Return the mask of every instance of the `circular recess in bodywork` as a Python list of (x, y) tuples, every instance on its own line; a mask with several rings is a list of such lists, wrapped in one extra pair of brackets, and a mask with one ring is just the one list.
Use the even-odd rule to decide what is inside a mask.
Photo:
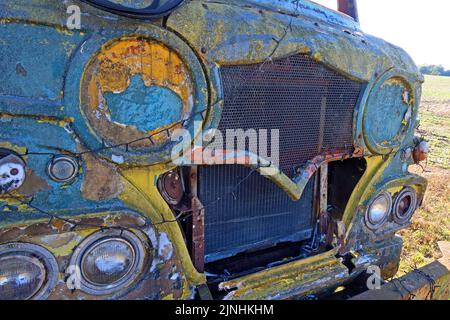
[(78, 162), (74, 158), (66, 156), (57, 156), (52, 158), (47, 167), (47, 173), (51, 179), (55, 181), (60, 183), (71, 182), (77, 175), (79, 170), (79, 166)]
[(85, 0), (89, 3), (105, 10), (110, 11), (114, 13), (141, 18), (152, 17), (159, 17), (168, 14), (179, 6), (184, 0), (157, 0), (159, 1), (151, 0)]
[[(201, 127), (193, 124), (204, 121), (201, 112), (209, 107), (208, 101), (209, 91), (202, 65), (190, 47), (174, 34), (153, 25), (149, 25), (137, 34), (128, 35), (122, 30), (102, 30), (97, 32), (84, 43), (82, 48), (73, 58), (67, 74), (64, 100), (67, 116), (73, 118), (73, 127), (83, 145), (88, 149), (103, 157), (121, 164), (142, 165), (170, 161), (172, 148), (179, 141), (171, 141), (172, 136), (176, 129), (183, 128), (188, 130), (192, 138), (201, 132)], [(119, 163), (113, 159), (120, 159)]]
[(173, 131), (182, 126), (175, 124), (188, 117), (193, 107), (193, 85), (189, 69), (176, 52), (163, 44), (146, 38), (131, 37), (121, 39), (113, 42), (91, 60), (90, 64), (86, 68), (81, 87), (82, 110), (90, 125), (96, 133), (100, 135), (103, 140), (112, 145), (123, 144), (132, 141), (137, 141), (129, 145), (129, 149), (153, 148), (161, 145), (170, 140), (167, 132), (162, 132), (154, 136), (152, 140), (144, 139), (150, 135), (166, 130)]
[(404, 78), (400, 76), (394, 76), (387, 78), (382, 78), (372, 89), (368, 97), (364, 112), (363, 125), (363, 133), (367, 147), (373, 152), (379, 154), (387, 154), (397, 150), (403, 141), (411, 125), (414, 109), (414, 100), (413, 91), (408, 81)]
[(56, 284), (58, 275), (58, 265), (54, 256), (47, 250), (37, 245), (28, 243), (9, 243), (0, 246), (0, 300), (33, 300), (46, 299)]

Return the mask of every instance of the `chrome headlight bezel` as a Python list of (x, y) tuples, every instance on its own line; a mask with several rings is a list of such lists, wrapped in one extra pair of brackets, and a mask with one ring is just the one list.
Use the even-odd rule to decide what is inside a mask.
[(57, 261), (53, 254), (44, 248), (35, 244), (14, 242), (16, 243), (11, 243), (0, 245), (0, 258), (7, 257), (14, 257), (31, 261), (36, 265), (40, 267), (45, 274), (42, 275), (44, 279), (41, 283), (39, 288), (34, 291), (27, 299), (32, 300), (42, 300), (47, 298), (58, 281), (58, 274), (59, 270)]
[[(393, 217), (394, 221), (398, 224), (403, 225), (409, 222), (415, 212), (417, 208), (418, 202), (418, 197), (417, 192), (414, 188), (410, 187), (406, 187), (395, 197), (395, 201), (393, 207)], [(405, 197), (410, 197), (410, 204), (408, 210), (403, 215), (399, 211), (401, 202)]]
[[(71, 258), (69, 266), (73, 268), (73, 266), (79, 270), (80, 282), (80, 290), (86, 293), (97, 296), (115, 294), (119, 293), (128, 288), (135, 283), (138, 277), (142, 274), (146, 258), (146, 251), (142, 240), (135, 233), (125, 230), (112, 229), (105, 231), (99, 231), (86, 238), (75, 250)], [(126, 244), (132, 249), (133, 255), (133, 260), (129, 269), (120, 279), (108, 285), (102, 285), (97, 283), (88, 277), (84, 267), (85, 257), (96, 248), (107, 241), (119, 241)]]
[[(393, 200), (391, 194), (388, 192), (382, 192), (372, 199), (372, 200), (367, 208), (365, 215), (365, 221), (366, 225), (369, 229), (373, 231), (378, 229), (384, 225), (387, 222), (392, 211), (393, 204)], [(371, 215), (371, 211), (376, 202), (381, 199), (387, 200), (386, 201), (386, 209), (382, 218), (383, 219), (375, 220)]]

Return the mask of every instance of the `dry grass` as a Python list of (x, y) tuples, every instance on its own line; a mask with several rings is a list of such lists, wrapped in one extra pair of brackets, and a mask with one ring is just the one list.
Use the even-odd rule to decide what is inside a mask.
[(400, 274), (411, 271), (415, 266), (420, 267), (440, 258), (441, 254), (437, 244), (438, 241), (450, 241), (450, 78), (427, 76), (424, 88), (424, 93), (420, 116), (421, 124), (418, 134), (423, 135), (430, 143), (431, 151), (425, 172), (417, 167), (412, 168), (413, 171), (426, 177), (429, 183), (423, 206), (416, 212), (410, 228), (401, 232), (405, 242), (400, 267)]

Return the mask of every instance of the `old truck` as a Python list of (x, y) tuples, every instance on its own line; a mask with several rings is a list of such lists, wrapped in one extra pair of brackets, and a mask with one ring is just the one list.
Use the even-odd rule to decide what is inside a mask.
[[(372, 270), (383, 279), (391, 279), (397, 272), (403, 240), (395, 232), (408, 227), (415, 210), (421, 205), (427, 185), (425, 178), (409, 172), (409, 167), (426, 159), (428, 144), (415, 136), (423, 78), (409, 56), (402, 49), (360, 31), (355, 0), (339, 0), (337, 12), (307, 0), (168, 0), (160, 1), (138, 0), (2, 0), (0, 10), (0, 299), (286, 299), (330, 296), (338, 287), (347, 287)], [(448, 296), (448, 273), (444, 261), (421, 273), (424, 278), (405, 289), (421, 298), (420, 292), (433, 284), (432, 299)], [(218, 140), (216, 133), (232, 131), (243, 148), (216, 147), (213, 154), (204, 152)], [(268, 132), (272, 133), (265, 145), (272, 153), (266, 158), (248, 142), (252, 132)], [(177, 153), (173, 149), (186, 137), (190, 138)], [(263, 145), (264, 135), (259, 135), (258, 148)], [(398, 299), (407, 296), (399, 289)]]

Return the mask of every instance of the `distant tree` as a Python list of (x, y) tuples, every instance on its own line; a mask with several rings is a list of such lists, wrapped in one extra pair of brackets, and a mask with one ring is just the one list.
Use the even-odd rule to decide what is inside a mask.
[(450, 76), (450, 70), (445, 70), (443, 66), (441, 65), (424, 65), (420, 67), (420, 72), (427, 75)]

